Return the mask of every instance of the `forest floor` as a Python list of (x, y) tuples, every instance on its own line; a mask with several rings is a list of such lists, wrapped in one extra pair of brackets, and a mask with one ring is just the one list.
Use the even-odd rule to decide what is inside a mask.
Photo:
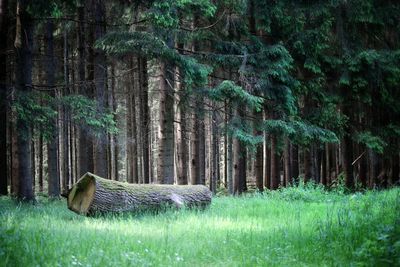
[(158, 214), (126, 215), (114, 215), (92, 218), (77, 215), (68, 210), (64, 200), (50, 200), (39, 196), (37, 205), (19, 204), (7, 197), (0, 198), (0, 266), (400, 266), (400, 189), (349, 194), (338, 192), (327, 192), (319, 188), (302, 188), (289, 188), (263, 194), (251, 194), (240, 197), (215, 197), (210, 208), (205, 210), (171, 210)]

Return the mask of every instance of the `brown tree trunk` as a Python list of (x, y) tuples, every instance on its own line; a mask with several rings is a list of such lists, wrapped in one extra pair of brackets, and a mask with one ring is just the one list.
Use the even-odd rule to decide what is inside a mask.
[[(86, 9), (85, 2), (86, 1), (82, 0), (80, 5), (78, 7), (78, 20), (79, 20), (77, 33), (78, 47), (78, 82), (79, 88), (78, 93), (86, 97), (91, 97), (91, 85), (87, 86), (87, 80), (90, 84), (90, 79), (89, 74), (92, 75), (89, 67), (87, 72), (84, 66), (88, 66), (86, 60), (88, 56), (86, 52), (86, 19)], [(80, 126), (78, 134), (78, 143), (77, 162), (78, 164), (77, 169), (79, 177), (83, 175), (88, 171), (92, 171), (93, 166), (92, 165), (93, 160), (92, 145), (88, 131), (85, 126)], [(88, 77), (86, 79), (86, 72), (88, 73)]]
[[(103, 113), (105, 111), (107, 102), (106, 85), (107, 69), (105, 53), (101, 50), (95, 48), (94, 55), (94, 62), (93, 72), (94, 70), (95, 97), (97, 101), (97, 108), (99, 113)], [(108, 177), (107, 149), (108, 140), (106, 130), (100, 130), (94, 143), (94, 173), (103, 177)], [(95, 32), (94, 36), (96, 41), (97, 40), (103, 37), (105, 33), (105, 21), (106, 17), (105, 12), (105, 3), (101, 0), (95, 0), (93, 10), (94, 10)]]
[(141, 105), (142, 113), (142, 123), (141, 127), (142, 135), (143, 164), (143, 176), (144, 183), (149, 183), (150, 179), (150, 122), (148, 100), (148, 84), (147, 63), (147, 59), (140, 56), (139, 61), (139, 73), (141, 90), (140, 90), (142, 97)]
[(177, 106), (178, 112), (177, 112), (180, 122), (177, 126), (176, 136), (177, 144), (177, 182), (180, 186), (188, 183), (188, 164), (189, 160), (188, 157), (189, 151), (188, 153), (187, 134), (187, 113), (186, 104), (182, 98)]
[[(16, 63), (15, 67), (16, 71), (16, 89), (21, 94), (27, 94), (31, 92), (32, 88), (32, 57), (33, 41), (34, 23), (31, 16), (27, 10), (28, 1), (24, 0), (19, 0), (17, 3), (17, 20), (15, 46)], [(17, 122), (17, 135), (18, 157), (18, 184), (19, 182), (18, 195), (18, 199), (29, 201), (34, 200), (34, 194), (32, 186), (31, 161), (31, 154), (30, 147), (31, 133), (30, 128), (27, 123), (19, 120)]]
[(350, 133), (349, 133), (345, 135), (343, 142), (343, 150), (342, 148), (344, 166), (345, 178), (345, 184), (347, 188), (354, 188), (354, 184), (353, 167), (352, 163), (353, 159), (353, 146), (351, 138)]
[[(163, 184), (170, 184), (174, 183), (175, 174), (174, 167), (174, 152), (175, 148), (174, 139), (174, 87), (173, 66), (163, 62), (161, 68), (162, 77), (160, 83), (160, 96), (159, 119), (160, 123), (159, 128), (159, 145), (157, 182)], [(174, 45), (170, 44), (170, 48)]]
[(39, 188), (39, 192), (43, 192), (43, 135), (41, 134), (39, 135), (38, 148), (38, 178)]
[(308, 182), (312, 177), (312, 148), (310, 147), (304, 149), (304, 182)]
[(279, 159), (277, 151), (277, 143), (276, 136), (272, 135), (271, 138), (271, 177), (271, 189), (274, 190), (279, 188), (280, 184), (280, 176)]
[(6, 38), (8, 31), (8, 0), (0, 0), (0, 36), (3, 36), (0, 40), (0, 195), (8, 195), (7, 180), (8, 176), (7, 159), (7, 93), (7, 63), (6, 58), (7, 42), (8, 38)]
[(136, 212), (162, 209), (169, 205), (177, 207), (204, 207), (210, 204), (212, 195), (209, 189), (202, 185), (175, 185), (131, 184), (108, 180), (87, 172), (73, 187), (68, 196), (68, 208), (77, 213), (85, 215), (93, 215), (97, 213), (118, 212)]
[(298, 145), (294, 144), (292, 144), (291, 149), (292, 147), (291, 155), (291, 159), (292, 163), (291, 166), (292, 166), (291, 170), (292, 176), (294, 180), (294, 181), (297, 185), (299, 181), (299, 160), (298, 149)]
[(132, 69), (130, 83), (127, 84), (128, 95), (127, 106), (127, 155), (126, 153), (127, 161), (127, 167), (126, 165), (127, 173), (127, 181), (131, 183), (138, 183), (139, 179), (138, 178), (138, 164), (137, 133), (136, 117), (135, 94), (135, 75), (134, 68), (133, 59), (130, 59), (130, 69)]
[[(257, 146), (256, 152), (255, 165), (255, 169), (256, 185), (257, 189), (261, 192), (264, 190), (264, 186), (263, 181), (264, 173), (263, 162), (264, 164), (263, 149), (263, 145), (262, 143)], [(259, 122), (263, 121), (263, 116), (262, 112), (258, 112), (254, 115), (256, 116), (256, 120)], [(263, 132), (256, 129), (255, 134), (258, 136), (262, 136)]]
[(289, 140), (287, 138), (285, 142), (284, 161), (284, 175), (285, 173), (284, 182), (284, 186), (290, 186), (288, 185), (292, 182), (292, 178), (291, 169), (292, 169), (291, 162), (291, 145)]
[[(60, 177), (58, 167), (58, 155), (57, 151), (58, 141), (58, 123), (56, 119), (53, 119), (52, 123), (53, 131), (49, 141), (48, 142), (48, 191), (49, 197), (58, 197), (60, 194)], [(45, 42), (47, 46), (46, 55), (47, 62), (46, 75), (47, 83), (48, 87), (54, 89), (50, 91), (51, 97), (56, 98), (56, 93), (54, 88), (53, 88), (55, 80), (55, 73), (54, 50), (53, 33), (54, 27), (53, 20), (48, 20), (46, 27), (46, 33)]]
[(391, 181), (393, 185), (399, 185), (400, 179), (400, 159), (398, 151), (397, 153), (396, 151), (392, 157), (392, 174)]

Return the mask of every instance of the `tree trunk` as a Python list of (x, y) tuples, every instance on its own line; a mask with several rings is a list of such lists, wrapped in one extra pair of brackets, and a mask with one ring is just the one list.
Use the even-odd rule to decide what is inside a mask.
[(212, 195), (209, 189), (202, 185), (159, 185), (145, 184), (141, 185), (124, 183), (101, 178), (91, 173), (87, 173), (73, 186), (68, 196), (68, 208), (76, 213), (86, 215), (91, 215), (99, 213), (116, 212), (137, 212), (149, 210), (158, 210), (170, 205), (180, 208), (184, 206), (189, 207), (194, 207), (198, 206), (203, 207), (210, 204)]
[(291, 163), (291, 145), (289, 140), (287, 139), (285, 140), (284, 163), (284, 175), (285, 173), (284, 180), (284, 186), (289, 186), (289, 185), (292, 181), (293, 178), (291, 172), (292, 168)]
[(280, 182), (280, 176), (279, 159), (277, 151), (277, 143), (276, 136), (271, 136), (271, 183), (271, 189), (274, 190), (279, 188)]
[[(263, 171), (264, 173), (263, 165), (264, 161), (263, 152), (263, 145), (262, 143), (258, 145), (256, 149), (255, 168), (256, 185), (257, 189), (261, 192), (264, 190), (263, 179)], [(263, 120), (263, 116), (262, 112), (258, 112), (255, 114), (257, 122), (262, 122)], [(255, 133), (257, 136), (261, 136), (263, 133), (262, 131), (256, 130)]]
[(291, 149), (292, 147), (291, 155), (291, 159), (292, 163), (291, 166), (292, 166), (291, 170), (292, 176), (294, 180), (294, 181), (297, 185), (299, 181), (299, 160), (298, 149), (298, 145), (294, 144), (292, 144)]
[(398, 151), (397, 153), (396, 151), (392, 157), (392, 174), (391, 181), (393, 185), (399, 185), (400, 179), (400, 159)]
[(131, 183), (138, 183), (138, 169), (137, 158), (138, 154), (137, 143), (137, 134), (136, 115), (135, 96), (135, 92), (134, 88), (135, 84), (135, 73), (133, 69), (134, 67), (133, 60), (131, 57), (130, 61), (131, 75), (130, 83), (127, 84), (127, 88), (128, 92), (127, 93), (128, 98), (127, 101), (127, 153), (126, 155), (127, 159), (127, 163), (126, 167), (127, 171), (127, 181)]
[(0, 195), (8, 195), (7, 180), (8, 176), (7, 161), (7, 98), (7, 63), (6, 58), (7, 42), (8, 38), (6, 38), (8, 31), (8, 0), (0, 0), (0, 36), (2, 36), (0, 43)]
[(141, 107), (142, 111), (142, 124), (141, 126), (142, 136), (143, 164), (143, 175), (144, 183), (149, 183), (150, 179), (150, 122), (148, 100), (148, 84), (147, 63), (147, 59), (140, 56), (139, 61), (139, 68), (140, 85), (141, 89), (140, 91), (142, 95)]
[[(90, 96), (90, 88), (86, 84), (86, 73), (85, 66), (87, 66), (86, 57), (87, 57), (86, 48), (86, 33), (85, 20), (86, 8), (84, 4), (86, 0), (82, 0), (80, 6), (78, 6), (78, 21), (79, 19), (77, 35), (78, 45), (78, 80), (79, 88), (78, 92), (82, 95), (88, 97)], [(93, 170), (91, 165), (93, 154), (91, 150), (91, 142), (88, 131), (84, 126), (80, 126), (78, 134), (78, 145), (77, 160), (78, 164), (77, 168), (78, 176), (81, 176), (87, 172)]]
[[(48, 193), (50, 197), (58, 197), (60, 194), (60, 179), (58, 167), (58, 155), (57, 151), (58, 139), (58, 124), (57, 119), (53, 119), (51, 123), (53, 128), (52, 134), (48, 142)], [(50, 94), (53, 99), (56, 97), (55, 88), (53, 88), (55, 80), (55, 73), (54, 50), (53, 34), (54, 26), (53, 21), (49, 20), (46, 25), (46, 33), (45, 42), (47, 47), (46, 52), (47, 65), (46, 72), (47, 85), (50, 89), (51, 87)]]
[(43, 135), (41, 134), (39, 135), (38, 150), (38, 158), (39, 156), (38, 165), (38, 176), (39, 188), (39, 192), (43, 192)]
[(362, 187), (365, 188), (367, 187), (367, 160), (368, 156), (366, 152), (366, 147), (364, 146), (360, 146), (361, 149), (360, 149), (359, 153), (364, 153), (359, 160), (359, 180), (361, 184)]
[(212, 130), (211, 134), (212, 138), (212, 147), (211, 151), (212, 163), (212, 169), (210, 179), (211, 179), (210, 184), (211, 191), (215, 194), (216, 194), (217, 190), (217, 185), (219, 181), (219, 134), (217, 120), (217, 111), (213, 109), (212, 116), (211, 124)]
[[(174, 181), (175, 172), (174, 171), (174, 151), (175, 149), (174, 140), (174, 87), (173, 66), (163, 62), (161, 68), (162, 77), (160, 83), (160, 100), (159, 119), (160, 123), (159, 128), (159, 144), (158, 169), (157, 182), (161, 184), (172, 184)], [(172, 47), (171, 43), (169, 46)]]
[[(94, 79), (95, 89), (97, 104), (97, 108), (99, 113), (103, 113), (105, 111), (107, 102), (106, 85), (107, 69), (105, 53), (101, 50), (95, 48), (94, 55)], [(107, 149), (108, 140), (106, 130), (102, 129), (97, 136), (94, 143), (94, 173), (103, 177), (108, 177)], [(105, 33), (105, 6), (103, 0), (96, 0), (94, 4), (95, 35), (95, 41), (103, 37)]]
[(310, 147), (304, 149), (304, 182), (308, 182), (312, 177), (312, 148)]
[[(31, 16), (26, 9), (29, 1), (23, 0), (19, 0), (17, 3), (17, 20), (15, 46), (16, 66), (15, 64), (16, 74), (16, 89), (21, 94), (26, 94), (31, 92), (32, 88), (32, 57), (34, 24)], [(32, 186), (31, 161), (31, 155), (30, 146), (31, 134), (30, 127), (26, 124), (28, 123), (18, 119), (17, 124), (17, 135), (18, 157), (18, 161), (19, 165), (18, 170), (18, 177), (19, 181), (18, 196), (19, 199), (29, 201), (34, 200), (34, 194)]]
[(345, 184), (347, 188), (354, 188), (354, 184), (353, 167), (352, 163), (353, 159), (353, 150), (351, 137), (349, 132), (344, 137), (342, 153), (343, 153), (344, 168), (345, 174)]

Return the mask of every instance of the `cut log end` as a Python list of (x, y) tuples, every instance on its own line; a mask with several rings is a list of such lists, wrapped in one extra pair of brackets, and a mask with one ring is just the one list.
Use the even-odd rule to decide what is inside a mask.
[(131, 184), (104, 179), (91, 173), (85, 173), (72, 188), (68, 195), (68, 208), (76, 213), (84, 215), (112, 212), (134, 212), (148, 210), (160, 209), (166, 206), (172, 206), (177, 208), (186, 207), (204, 207), (210, 204), (212, 193), (205, 185), (167, 185), (145, 184)]
[(86, 173), (73, 187), (69, 193), (67, 201), (69, 209), (79, 214), (87, 214), (89, 210), (91, 204), (93, 200), (96, 187), (95, 177), (90, 173)]

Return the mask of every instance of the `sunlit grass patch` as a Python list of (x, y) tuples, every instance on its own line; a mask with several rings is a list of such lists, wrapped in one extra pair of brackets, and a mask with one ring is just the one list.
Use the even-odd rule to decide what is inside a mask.
[(205, 210), (171, 210), (156, 214), (115, 214), (91, 218), (77, 215), (67, 210), (65, 201), (51, 201), (41, 197), (36, 205), (18, 204), (8, 198), (0, 198), (0, 265), (7, 266), (255, 266), (330, 266), (334, 265), (389, 266), (400, 265), (400, 189), (395, 189), (379, 192), (370, 192), (347, 195), (342, 193), (327, 192), (317, 188), (289, 188), (277, 192), (261, 194), (257, 193), (240, 197), (215, 197), (211, 206)]

